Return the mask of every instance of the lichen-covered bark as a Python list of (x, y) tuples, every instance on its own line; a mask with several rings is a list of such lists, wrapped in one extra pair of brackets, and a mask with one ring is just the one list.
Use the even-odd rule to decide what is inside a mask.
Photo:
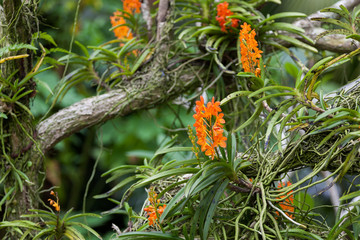
[[(0, 104), (1, 112), (7, 116), (7, 119), (3, 119), (1, 128), (3, 133), (1, 137), (5, 147), (2, 151), (1, 158), (1, 168), (2, 174), (10, 168), (11, 172), (4, 181), (5, 192), (15, 186), (15, 190), (10, 197), (15, 200), (6, 202), (6, 208), (2, 208), (3, 219), (10, 220), (19, 219), (21, 214), (27, 213), (29, 209), (36, 207), (36, 193), (38, 185), (38, 172), (43, 170), (41, 160), (32, 161), (32, 156), (35, 152), (28, 151), (33, 143), (31, 139), (36, 131), (31, 117), (20, 105), (27, 107), (33, 94), (30, 94), (18, 100), (18, 103), (5, 101)], [(33, 33), (33, 28), (29, 19), (33, 20), (37, 18), (33, 10), (35, 7), (27, 1), (15, 0), (3, 0), (0, 9), (0, 31), (2, 39), (0, 43), (1, 47), (7, 47), (16, 44), (24, 43), (29, 44)], [(31, 71), (31, 65), (32, 53), (23, 49), (18, 51), (10, 52), (1, 58), (15, 55), (26, 54), (30, 55), (26, 58), (7, 61), (0, 65), (2, 77), (14, 82), (23, 78)], [(16, 179), (16, 172), (24, 172), (28, 177), (30, 181), (24, 181), (22, 190)], [(12, 90), (9, 86), (3, 86), (2, 93), (6, 94), (11, 98), (19, 89)], [(30, 80), (22, 91), (35, 90), (35, 86), (34, 81)], [(9, 76), (16, 72), (12, 77)]]
[[(320, 50), (326, 50), (334, 52), (343, 53), (349, 52), (354, 50), (360, 47), (359, 43), (351, 39), (346, 39), (344, 35), (336, 34), (328, 35), (320, 39), (315, 42), (315, 47)], [(326, 30), (321, 26), (321, 22), (317, 21), (312, 21), (311, 18), (339, 18), (338, 14), (327, 12), (322, 12), (318, 11), (318, 12), (311, 14), (307, 18), (298, 20), (293, 23), (295, 27), (296, 26), (305, 29), (305, 35), (313, 40), (315, 40), (318, 35)], [(360, 0), (342, 0), (329, 7), (334, 8), (338, 8), (342, 5), (350, 11), (360, 4)], [(308, 43), (305, 39), (300, 38), (298, 39)]]
[(80, 130), (94, 125), (103, 123), (110, 119), (127, 115), (137, 110), (150, 108), (162, 102), (168, 101), (189, 89), (195, 85), (200, 83), (192, 71), (196, 71), (196, 67), (194, 70), (187, 71), (183, 71), (181, 76), (175, 76), (173, 73), (168, 75), (164, 72), (157, 73), (151, 72), (143, 76), (134, 83), (123, 89), (114, 90), (96, 97), (87, 98), (68, 107), (56, 113), (47, 119), (41, 122), (37, 127), (41, 149), (45, 152), (55, 145), (58, 142), (68, 136)]

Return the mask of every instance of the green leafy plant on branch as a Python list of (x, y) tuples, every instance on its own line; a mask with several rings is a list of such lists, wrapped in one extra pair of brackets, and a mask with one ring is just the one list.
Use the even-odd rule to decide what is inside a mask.
[[(174, 134), (167, 138), (154, 153), (139, 165), (119, 165), (102, 173), (110, 187), (108, 191), (94, 196), (97, 201), (109, 201), (117, 206), (102, 214), (122, 214), (128, 217), (128, 227), (122, 231), (114, 224), (112, 239), (326, 239), (358, 239), (360, 234), (359, 202), (358, 179), (360, 170), (359, 155), (360, 136), (359, 87), (357, 81), (332, 93), (324, 93), (323, 86), (334, 71), (359, 58), (359, 10), (345, 0), (340, 5), (326, 8), (313, 16), (297, 12), (268, 13), (261, 8), (270, 2), (280, 4), (278, 0), (225, 1), (201, 0), (170, 0), (150, 1), (124, 0), (122, 9), (115, 10), (109, 21), (116, 38), (97, 46), (87, 46), (72, 37), (70, 50), (61, 49), (48, 33), (38, 31), (30, 36), (26, 42), (5, 42), (0, 49), (0, 126), (1, 156), (0, 185), (3, 189), (0, 201), (0, 211), (4, 217), (0, 223), (0, 230), (6, 230), (5, 237), (19, 236), (23, 239), (86, 239), (80, 229), (99, 239), (101, 235), (86, 224), (73, 219), (101, 216), (85, 212), (85, 202), (81, 214), (71, 215), (72, 209), (61, 215), (58, 195), (51, 190), (48, 206), (39, 207), (44, 178), (43, 163), (46, 153), (58, 142), (77, 131), (166, 102), (179, 96), (194, 119), (187, 129), (178, 113), (174, 112), (188, 138), (184, 141)], [(350, 179), (348, 188), (338, 200), (334, 223), (330, 224), (318, 210), (326, 207), (315, 205), (313, 198), (326, 192), (345, 179)], [(30, 109), (31, 98), (36, 95), (36, 83), (48, 88), (50, 107), (36, 125)], [(76, 86), (86, 86), (95, 94), (54, 113), (57, 104)], [(55, 66), (64, 66), (63, 76), (54, 89), (36, 78), (41, 73)], [(146, 189), (147, 195), (141, 208), (135, 211), (130, 199), (137, 189)], [(340, 34), (344, 45), (323, 44), (324, 38)], [(313, 37), (308, 21), (316, 22), (325, 28)], [(85, 200), (98, 163), (102, 159), (99, 155), (85, 191)], [(40, 55), (33, 67), (30, 61), (38, 51)], [(31, 9), (26, 5), (17, 3), (20, 11)], [(324, 186), (316, 194), (311, 193), (315, 187)], [(81, 0), (76, 9), (74, 32)], [(278, 63), (280, 58), (290, 59), (286, 64)], [(309, 64), (301, 54), (315, 61)], [(16, 71), (11, 64), (23, 66)], [(78, 51), (72, 51), (73, 42)], [(319, 178), (326, 170), (330, 173)], [(54, 53), (63, 55), (53, 58)], [(279, 75), (283, 70), (288, 75)]]

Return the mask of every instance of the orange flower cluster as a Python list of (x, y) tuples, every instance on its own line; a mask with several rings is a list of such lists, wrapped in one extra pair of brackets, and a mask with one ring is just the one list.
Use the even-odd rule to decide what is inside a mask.
[(216, 19), (221, 27), (221, 31), (226, 32), (226, 23), (230, 22), (231, 20), (231, 26), (236, 28), (238, 25), (239, 20), (234, 18), (230, 19), (226, 18), (229, 16), (233, 15), (233, 12), (228, 9), (228, 5), (230, 5), (226, 2), (222, 2), (224, 3), (219, 3), (217, 6), (217, 14)]
[(129, 27), (126, 26), (119, 26), (120, 24), (121, 25), (126, 24), (126, 22), (124, 18), (122, 17), (122, 13), (118, 11), (114, 12), (114, 14), (115, 15), (110, 17), (111, 23), (113, 27), (118, 26), (113, 31), (115, 35), (118, 39), (132, 39), (133, 37), (133, 36)]
[[(118, 26), (118, 27), (113, 30), (115, 35), (118, 39), (132, 39), (133, 35), (129, 27), (125, 26), (126, 22), (126, 21), (123, 16), (123, 13), (116, 11), (110, 18), (112, 26), (113, 27)], [(133, 14), (133, 12), (138, 13), (140, 13), (140, 10), (141, 4), (139, 0), (123, 0), (123, 9), (124, 11), (130, 13), (128, 14)], [(123, 25), (122, 27), (118, 25)]]
[(227, 138), (223, 136), (223, 124), (226, 122), (223, 118), (224, 114), (221, 113), (220, 102), (214, 102), (214, 98), (212, 98), (212, 101), (207, 103), (207, 106), (205, 106), (203, 97), (201, 96), (199, 101), (196, 102), (196, 106), (195, 111), (197, 112), (193, 116), (196, 121), (194, 125), (196, 131), (196, 135), (198, 139), (197, 144), (201, 145), (201, 151), (206, 153), (204, 154), (214, 159), (215, 153), (215, 148), (219, 146), (225, 148)]
[(140, 13), (141, 2), (138, 0), (123, 0), (123, 10), (129, 13), (132, 13), (135, 9), (135, 13)]
[[(285, 211), (286, 215), (293, 219), (294, 219), (294, 216), (288, 212), (292, 212), (293, 213), (295, 209), (293, 205), (294, 201), (294, 195), (290, 195), (288, 198), (283, 201), (279, 203), (279, 206)], [(279, 183), (278, 186), (279, 189), (283, 187), (287, 184), (287, 186), (290, 186), (291, 184), (288, 180), (286, 184), (283, 182)], [(282, 199), (286, 197), (287, 196), (282, 196), (277, 199)], [(277, 214), (279, 215), (278, 211)], [(292, 191), (289, 192), (292, 193)]]
[(258, 78), (260, 75), (260, 63), (259, 59), (261, 58), (261, 53), (264, 51), (259, 50), (257, 41), (255, 39), (256, 34), (254, 30), (251, 29), (250, 25), (248, 25), (245, 21), (244, 24), (240, 26), (242, 28), (239, 34), (240, 43), (241, 57), (242, 66), (244, 70), (244, 72), (251, 72), (255, 74)]
[(59, 200), (57, 194), (56, 192), (56, 194), (52, 191), (51, 190), (50, 194), (55, 197), (56, 197), (56, 203), (54, 200), (50, 199), (47, 200), (51, 203), (49, 204), (55, 208), (55, 210), (59, 212), (60, 210)]
[(161, 200), (157, 199), (157, 195), (153, 189), (152, 187), (149, 192), (149, 196), (148, 200), (149, 200), (151, 205), (143, 209), (148, 213), (149, 217), (148, 219), (150, 227), (151, 226), (155, 224), (153, 223), (158, 223), (156, 222), (158, 218), (159, 217), (160, 217), (164, 211), (166, 207), (166, 205), (160, 206), (159, 207), (160, 201)]

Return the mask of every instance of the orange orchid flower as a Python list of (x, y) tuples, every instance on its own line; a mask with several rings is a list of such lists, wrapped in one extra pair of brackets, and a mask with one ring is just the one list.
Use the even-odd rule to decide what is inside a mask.
[(119, 25), (127, 24), (124, 18), (122, 17), (122, 13), (118, 11), (114, 12), (114, 14), (115, 15), (110, 17), (111, 23), (113, 27), (118, 26), (118, 27), (113, 30), (115, 35), (118, 39), (132, 39), (133, 37), (133, 36), (129, 27), (125, 26), (120, 26)]
[(212, 101), (207, 103), (207, 106), (205, 106), (203, 97), (201, 96), (199, 101), (196, 102), (196, 106), (195, 110), (196, 112), (193, 116), (196, 121), (195, 122), (194, 126), (196, 130), (196, 135), (198, 139), (197, 144), (200, 145), (202, 153), (205, 152), (205, 155), (210, 156), (213, 160), (215, 156), (215, 149), (218, 147), (226, 148), (226, 142), (227, 138), (223, 136), (223, 125), (225, 121), (223, 118), (224, 114), (219, 112), (222, 111), (220, 107), (220, 102), (215, 102), (213, 97)]
[(149, 218), (148, 216), (149, 225), (151, 226), (155, 224), (153, 223), (159, 224), (157, 223), (158, 217), (160, 217), (162, 215), (166, 207), (166, 205), (164, 205), (160, 206), (160, 199), (157, 199), (157, 195), (153, 188), (151, 187), (148, 194), (149, 194), (149, 198), (148, 199), (150, 203), (150, 205), (144, 209), (148, 214)]
[(140, 13), (141, 2), (138, 0), (123, 0), (123, 10), (127, 12), (132, 14), (134, 10), (135, 12), (136, 13)]
[[(292, 219), (294, 219), (294, 216), (291, 214), (289, 213), (294, 213), (295, 207), (293, 206), (294, 200), (294, 196), (293, 194), (291, 195), (283, 201), (279, 203), (279, 207), (280, 206), (282, 210), (284, 210), (286, 215), (290, 217)], [(290, 186), (291, 184), (288, 180), (287, 183), (282, 182), (278, 184), (278, 187), (279, 189), (285, 187), (285, 185)], [(282, 199), (286, 197), (287, 196), (282, 196), (277, 199)], [(277, 215), (280, 215), (278, 214), (280, 213), (276, 212)], [(294, 191), (290, 191), (291, 194)]]
[(53, 199), (49, 199), (47, 200), (51, 203), (49, 204), (54, 207), (56, 211), (60, 212), (58, 211), (60, 211), (60, 207), (59, 200), (57, 194), (56, 192), (56, 194), (52, 191), (49, 193), (56, 198), (56, 201), (52, 200)]
[(228, 9), (228, 5), (229, 5), (226, 1), (222, 3), (219, 3), (217, 6), (217, 13), (216, 20), (218, 21), (222, 31), (227, 33), (225, 24), (231, 21), (231, 26), (236, 28), (238, 25), (239, 20), (234, 18), (230, 19), (227, 17), (233, 15), (233, 12)]
[(256, 32), (250, 28), (252, 27), (245, 22), (244, 23), (241, 27), (242, 28), (239, 34), (240, 44), (241, 59), (242, 65), (244, 72), (251, 72), (255, 74), (258, 78), (260, 75), (260, 63), (259, 59), (261, 58), (261, 53), (263, 53), (263, 51), (259, 50), (257, 41), (255, 40)]

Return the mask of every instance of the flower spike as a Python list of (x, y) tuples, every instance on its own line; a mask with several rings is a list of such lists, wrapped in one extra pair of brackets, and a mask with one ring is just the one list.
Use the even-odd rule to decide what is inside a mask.
[(196, 121), (194, 125), (196, 131), (196, 135), (198, 139), (197, 144), (201, 147), (201, 151), (206, 153), (204, 154), (214, 159), (216, 150), (215, 150), (218, 146), (225, 148), (227, 138), (223, 136), (223, 124), (226, 122), (223, 118), (224, 114), (221, 113), (220, 102), (215, 102), (213, 97), (211, 102), (208, 102), (205, 107), (203, 96), (200, 96), (200, 101), (197, 101), (195, 110), (196, 112), (193, 116)]
[(263, 51), (259, 50), (257, 41), (255, 39), (256, 34), (254, 30), (250, 28), (252, 27), (245, 22), (244, 23), (241, 27), (242, 28), (239, 34), (240, 46), (241, 58), (242, 66), (244, 70), (244, 72), (251, 72), (255, 74), (258, 78), (260, 75), (260, 63), (259, 59), (261, 58), (261, 53), (263, 53)]

